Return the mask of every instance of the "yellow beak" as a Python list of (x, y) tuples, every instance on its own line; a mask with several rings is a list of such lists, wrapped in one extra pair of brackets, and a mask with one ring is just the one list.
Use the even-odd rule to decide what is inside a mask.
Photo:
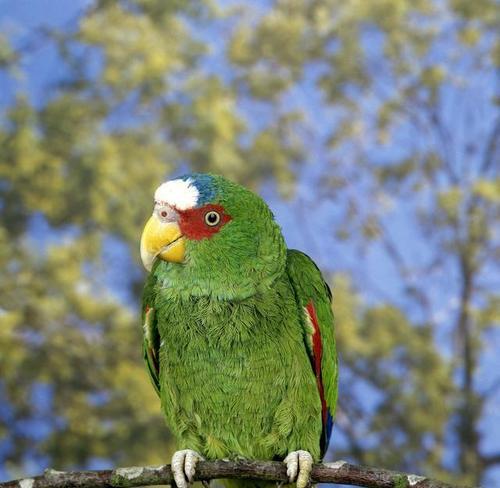
[(181, 263), (184, 261), (185, 249), (185, 240), (181, 233), (179, 226), (176, 222), (161, 222), (154, 214), (146, 224), (141, 237), (140, 251), (143, 264), (148, 271), (150, 271), (154, 261), (157, 257), (163, 260), (172, 262)]

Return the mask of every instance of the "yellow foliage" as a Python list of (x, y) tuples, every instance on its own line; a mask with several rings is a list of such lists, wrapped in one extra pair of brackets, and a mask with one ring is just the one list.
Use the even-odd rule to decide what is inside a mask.
[(492, 180), (484, 180), (482, 179), (475, 182), (473, 188), (474, 193), (483, 198), (494, 203), (500, 202), (500, 179)]
[(479, 41), (481, 37), (481, 32), (476, 28), (471, 26), (467, 26), (459, 32), (459, 38), (464, 45), (471, 46), (475, 46)]
[(120, 91), (132, 89), (152, 78), (162, 79), (171, 71), (182, 68), (183, 64), (179, 43), (184, 36), (184, 28), (179, 20), (173, 17), (166, 17), (161, 25), (156, 25), (151, 18), (145, 15), (138, 15), (126, 10), (117, 3), (112, 3), (105, 9), (100, 9), (82, 20), (79, 36), (83, 42), (100, 46), (106, 57), (106, 64), (102, 75), (103, 81)]
[(457, 187), (451, 187), (446, 190), (439, 193), (437, 197), (437, 200), (439, 207), (444, 213), (448, 219), (454, 220), (458, 218), (459, 211), (463, 196), (462, 190)]

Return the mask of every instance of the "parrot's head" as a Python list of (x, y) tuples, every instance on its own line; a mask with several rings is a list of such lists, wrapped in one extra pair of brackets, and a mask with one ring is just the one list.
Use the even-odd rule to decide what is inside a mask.
[(262, 287), (271, 286), (276, 277), (283, 272), (286, 258), (286, 247), (280, 229), (267, 205), (260, 197), (249, 190), (220, 176), (205, 174), (190, 174), (161, 184), (155, 191), (153, 212), (144, 229), (141, 239), (141, 258), (146, 269), (155, 273), (164, 282), (164, 287), (197, 296), (215, 295), (220, 298), (242, 298), (253, 294)]

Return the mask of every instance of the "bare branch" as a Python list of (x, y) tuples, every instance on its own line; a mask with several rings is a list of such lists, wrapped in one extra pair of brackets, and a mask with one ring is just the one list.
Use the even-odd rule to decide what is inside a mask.
[(486, 147), (483, 158), (481, 169), (482, 173), (488, 171), (490, 167), (494, 167), (496, 162), (497, 162), (496, 158), (498, 151), (499, 147), (500, 131), (500, 116), (496, 121), (491, 132), (491, 134), (487, 139)]
[(487, 467), (491, 467), (497, 464), (500, 464), (500, 453), (496, 453), (496, 454), (482, 456), (481, 459), (482, 463)]
[[(170, 464), (157, 467), (133, 467), (110, 470), (70, 472), (47, 470), (40, 476), (0, 483), (0, 488), (129, 488), (142, 486), (174, 484)], [(341, 460), (334, 463), (317, 464), (313, 466), (312, 479), (313, 483), (336, 483), (371, 488), (459, 488), (453, 485), (425, 477), (377, 468), (354, 465)], [(216, 479), (250, 479), (273, 482), (287, 482), (286, 465), (280, 462), (266, 461), (229, 461), (219, 460), (212, 462), (201, 462), (197, 465), (195, 480), (200, 481)]]

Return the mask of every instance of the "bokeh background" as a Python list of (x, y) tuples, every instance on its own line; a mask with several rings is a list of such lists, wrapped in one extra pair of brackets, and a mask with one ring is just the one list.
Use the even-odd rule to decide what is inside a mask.
[(270, 1), (186, 0), (0, 0), (0, 479), (38, 473), (43, 468), (97, 468), (167, 462), (173, 446), (141, 359), (141, 328), (138, 305), (144, 274), (137, 249), (141, 229), (151, 210), (153, 189), (166, 178), (194, 170), (220, 173), (260, 192), (272, 207), (290, 246), (304, 250), (318, 263), (333, 288), (340, 366), (340, 406), (328, 459), (342, 459), (427, 474), (454, 482), (500, 486), (499, 172), (500, 154), (498, 5), (495, 0), (283, 0)]

